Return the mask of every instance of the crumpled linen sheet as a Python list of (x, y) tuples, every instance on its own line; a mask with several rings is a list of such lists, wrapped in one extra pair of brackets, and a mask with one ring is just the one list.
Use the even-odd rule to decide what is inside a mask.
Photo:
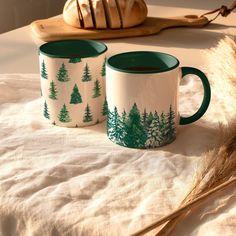
[[(191, 187), (193, 183), (198, 166), (204, 152), (214, 147), (218, 140), (218, 121), (224, 122), (230, 110), (225, 106), (226, 102), (214, 96), (210, 108), (204, 117), (196, 123), (190, 125), (179, 127), (177, 139), (171, 144), (164, 147), (150, 150), (131, 149), (119, 146), (111, 142), (106, 135), (106, 122), (97, 125), (83, 128), (63, 128), (50, 125), (42, 116), (39, 75), (32, 74), (26, 75), (14, 74), (10, 75), (0, 75), (0, 236), (42, 235), (47, 236), (72, 235), (93, 236), (126, 236), (147, 225), (176, 209)], [(232, 186), (227, 193), (216, 199), (209, 201), (199, 210), (179, 225), (173, 235), (234, 235), (236, 228), (236, 207), (233, 200), (234, 194)], [(180, 108), (182, 114), (191, 114), (198, 108), (202, 94), (199, 81), (188, 78), (181, 85)], [(147, 234), (154, 235), (155, 230)]]

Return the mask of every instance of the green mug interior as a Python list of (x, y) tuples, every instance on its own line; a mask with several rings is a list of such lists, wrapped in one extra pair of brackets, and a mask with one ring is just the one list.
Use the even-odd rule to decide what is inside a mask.
[(114, 70), (123, 72), (128, 73), (136, 73), (141, 74), (154, 73), (158, 73), (168, 71), (173, 69), (179, 66), (179, 62), (177, 58), (171, 55), (164, 53), (152, 51), (134, 51), (132, 52), (128, 52), (114, 55), (107, 60), (107, 66), (113, 69)]
[(92, 40), (64, 40), (60, 41), (55, 41), (46, 43), (42, 45), (39, 49), (40, 53), (53, 58), (80, 58), (95, 57), (99, 55), (104, 53), (107, 49), (106, 45), (100, 42), (99, 42)]

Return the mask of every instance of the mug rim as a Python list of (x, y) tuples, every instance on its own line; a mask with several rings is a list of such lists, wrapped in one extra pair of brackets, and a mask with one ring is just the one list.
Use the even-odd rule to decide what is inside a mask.
[[(67, 59), (76, 58), (85, 58), (96, 57), (104, 53), (108, 50), (107, 46), (104, 43), (93, 40), (84, 40), (80, 39), (68, 40), (67, 39), (65, 40), (53, 41), (45, 43), (39, 47), (39, 52), (42, 54), (52, 58), (63, 58)], [(54, 46), (58, 44), (64, 44), (63, 46), (67, 46), (65, 44), (69, 44), (74, 43), (73, 47), (74, 46), (78, 46), (77, 47), (82, 43), (86, 43), (86, 42), (94, 45), (102, 47), (102, 48), (100, 51), (99, 48), (97, 53), (88, 53), (87, 55), (75, 54), (69, 55), (65, 55), (65, 53), (61, 53), (53, 52), (55, 53), (50, 52), (50, 48), (52, 46)], [(52, 49), (51, 49), (52, 52), (54, 50)], [(49, 53), (48, 51), (49, 48)]]
[[(116, 54), (108, 58), (106, 64), (108, 67), (116, 71), (134, 74), (143, 74), (160, 73), (170, 71), (178, 67), (180, 63), (178, 59), (174, 56), (170, 54), (162, 52), (156, 51), (150, 51), (146, 50), (148, 51), (132, 51)], [(160, 55), (171, 58), (175, 60), (175, 63), (171, 66), (167, 68), (160, 69), (156, 69), (144, 70), (145, 71), (132, 69), (132, 70), (125, 68), (120, 68), (116, 66), (112, 65), (112, 60), (119, 58), (126, 55), (135, 56), (137, 56), (137, 54), (145, 54), (153, 54)]]

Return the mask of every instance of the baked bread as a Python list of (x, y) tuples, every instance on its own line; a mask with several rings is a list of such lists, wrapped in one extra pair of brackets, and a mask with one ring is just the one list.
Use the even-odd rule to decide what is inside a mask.
[(107, 17), (107, 21), (109, 28), (113, 29), (117, 29), (122, 28), (122, 23), (120, 17), (121, 19), (121, 17), (118, 10), (117, 1), (115, 0), (103, 0), (103, 2), (105, 9), (105, 13)]
[(95, 28), (95, 26), (93, 22), (92, 12), (91, 10), (90, 1), (88, 0), (78, 0), (79, 9), (81, 13), (84, 25), (84, 28)]
[(63, 12), (63, 17), (65, 22), (70, 25), (74, 27), (81, 28), (93, 28), (102, 29), (109, 28), (114, 29), (127, 28), (135, 26), (140, 24), (146, 19), (147, 13), (147, 7), (144, 0), (67, 0)]
[(147, 14), (147, 7), (144, 1), (142, 0), (117, 0), (120, 11), (122, 22), (123, 28), (126, 28), (133, 27), (133, 26), (141, 24), (146, 18)]
[(66, 23), (74, 27), (81, 28), (82, 28), (80, 21), (78, 9), (77, 0), (68, 0), (65, 4), (63, 11), (63, 18)]
[(95, 28), (100, 29), (105, 29), (107, 28), (107, 24), (105, 11), (103, 3), (103, 1), (99, 0), (91, 0), (92, 2), (92, 7), (94, 12), (95, 22)]

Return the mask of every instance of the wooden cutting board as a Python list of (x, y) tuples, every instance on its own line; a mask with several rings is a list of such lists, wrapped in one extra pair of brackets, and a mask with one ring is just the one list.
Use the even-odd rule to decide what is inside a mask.
[(188, 15), (184, 16), (169, 18), (161, 18), (147, 17), (144, 23), (138, 26), (132, 28), (122, 29), (107, 29), (103, 30), (91, 29), (79, 29), (68, 25), (64, 22), (62, 17), (52, 18), (34, 21), (31, 25), (32, 30), (35, 36), (40, 39), (47, 42), (52, 41), (67, 39), (108, 39), (115, 38), (132, 37), (148, 35), (156, 34), (162, 30), (168, 28), (185, 26), (183, 27), (203, 27), (208, 23), (208, 19), (205, 17), (199, 17), (195, 15)]

